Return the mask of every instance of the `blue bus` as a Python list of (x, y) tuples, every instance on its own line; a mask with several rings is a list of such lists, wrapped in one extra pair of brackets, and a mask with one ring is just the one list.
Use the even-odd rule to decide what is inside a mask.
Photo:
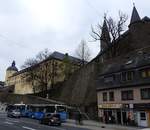
[(12, 105), (12, 108), (15, 109), (19, 109), (21, 113), (22, 118), (23, 117), (27, 117), (37, 119), (39, 120), (43, 118), (45, 114), (54, 113), (59, 113), (60, 115), (61, 121), (64, 122), (66, 121), (68, 116), (67, 111), (67, 107), (66, 105), (54, 104), (16, 104)]

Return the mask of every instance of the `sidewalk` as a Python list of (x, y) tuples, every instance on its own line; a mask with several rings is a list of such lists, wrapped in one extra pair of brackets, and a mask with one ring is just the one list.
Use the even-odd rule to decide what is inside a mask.
[(99, 129), (107, 130), (138, 130), (141, 128), (137, 127), (125, 126), (113, 124), (106, 124), (90, 120), (85, 120), (83, 121), (83, 125), (77, 125), (74, 120), (72, 120), (68, 119), (66, 123), (63, 123), (66, 125), (75, 127), (86, 128), (93, 130), (101, 130)]

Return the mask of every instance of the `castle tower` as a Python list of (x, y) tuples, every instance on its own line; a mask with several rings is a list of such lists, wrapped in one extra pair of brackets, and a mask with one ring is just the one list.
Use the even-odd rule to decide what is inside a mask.
[(15, 61), (13, 61), (10, 67), (8, 67), (6, 71), (5, 82), (7, 86), (8, 84), (9, 77), (11, 77), (14, 73), (18, 72), (18, 70), (16, 66), (15, 65)]
[(106, 50), (104, 49), (108, 48), (109, 45), (111, 40), (110, 37), (109, 32), (105, 18), (104, 20), (102, 29), (101, 38), (100, 36), (101, 47), (101, 51)]
[(129, 27), (133, 24), (138, 22), (142, 20), (141, 19), (137, 10), (135, 6), (134, 5), (133, 9), (130, 22)]

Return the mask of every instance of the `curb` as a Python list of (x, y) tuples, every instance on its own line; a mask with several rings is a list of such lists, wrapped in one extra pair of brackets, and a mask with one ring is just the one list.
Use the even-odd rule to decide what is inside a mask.
[(114, 129), (128, 130), (128, 129), (132, 130), (136, 130), (141, 129), (139, 127), (125, 126), (118, 125), (112, 124), (107, 124), (96, 122), (90, 121), (92, 122), (88, 121), (89, 122), (83, 121), (83, 125), (76, 125), (75, 121), (73, 120), (67, 120), (67, 122), (63, 124), (65, 124), (71, 126), (73, 126), (83, 128), (89, 128), (93, 129), (93, 128), (97, 130), (97, 129), (101, 128)]

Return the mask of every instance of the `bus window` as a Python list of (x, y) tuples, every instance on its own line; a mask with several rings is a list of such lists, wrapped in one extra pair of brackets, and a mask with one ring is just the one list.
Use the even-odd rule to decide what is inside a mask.
[(55, 106), (46, 106), (46, 112), (49, 113), (54, 113), (55, 111)]
[(62, 106), (57, 106), (57, 112), (66, 112), (66, 107)]

